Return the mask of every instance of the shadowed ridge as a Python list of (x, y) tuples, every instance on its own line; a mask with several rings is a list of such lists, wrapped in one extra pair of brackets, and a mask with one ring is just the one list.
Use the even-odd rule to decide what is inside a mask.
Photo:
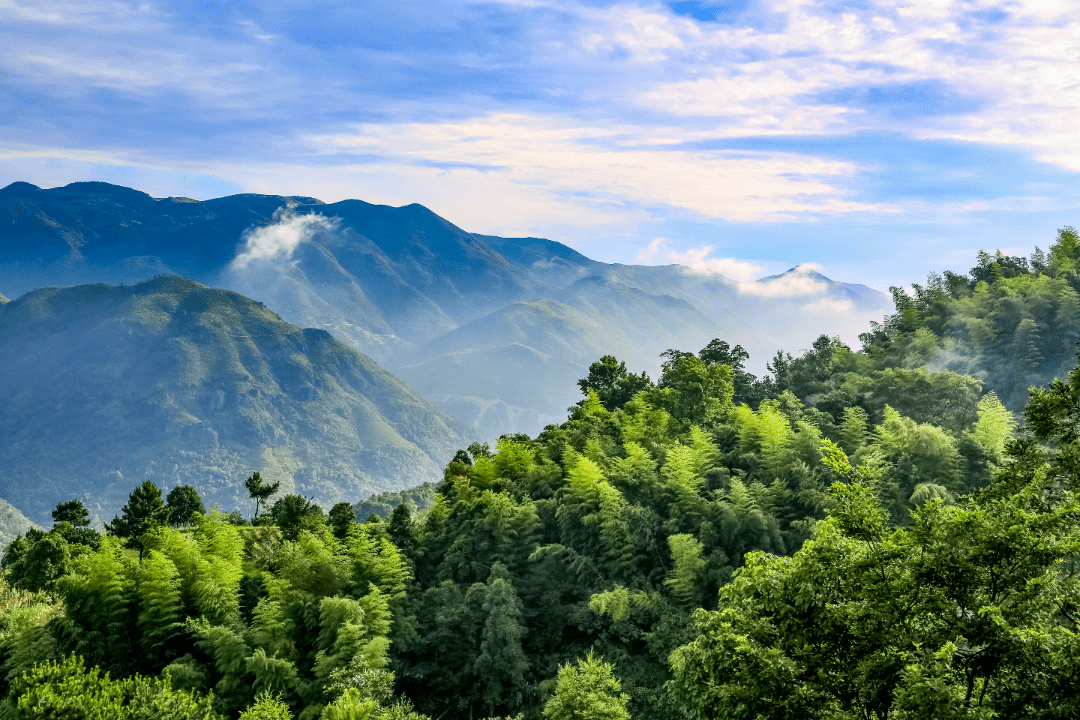
[(36, 290), (0, 307), (0, 396), (5, 397), (5, 412), (0, 415), (0, 468), (0, 491), (36, 519), (43, 519), (77, 477), (92, 513), (119, 507), (135, 480), (149, 477), (165, 488), (180, 483), (195, 485), (208, 503), (219, 502), (226, 510), (247, 507), (243, 479), (256, 469), (280, 480), (285, 491), (302, 493), (327, 506), (341, 500), (353, 502), (375, 492), (398, 489), (437, 479), (455, 451), (476, 438), (375, 362), (319, 329), (302, 329), (288, 323), (262, 304), (234, 292), (207, 287), (182, 277), (167, 276), (131, 286), (91, 285)]
[(16, 181), (1, 189), (0, 190), (0, 197), (4, 196), (19, 197), (32, 197), (42, 192), (42, 189), (37, 186), (30, 183), (20, 181)]
[(20, 510), (0, 497), (0, 552), (19, 535), (23, 534), (34, 525)]
[(597, 266), (602, 264), (587, 257), (575, 250), (561, 243), (547, 239), (534, 237), (516, 238), (505, 238), (474, 233), (473, 236), (499, 252), (509, 260), (528, 266), (538, 263), (549, 263), (556, 258), (574, 265), (585, 267)]
[(123, 205), (134, 207), (145, 207), (154, 203), (154, 198), (146, 193), (126, 187), (98, 181), (73, 182), (65, 186), (43, 190), (42, 192), (53, 197), (80, 197), (91, 196), (102, 199), (106, 198)]

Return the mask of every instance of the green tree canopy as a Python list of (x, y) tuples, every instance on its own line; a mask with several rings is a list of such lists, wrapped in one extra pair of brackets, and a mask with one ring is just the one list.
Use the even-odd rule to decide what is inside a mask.
[(270, 509), (270, 517), (286, 539), (295, 539), (302, 528), (305, 518), (314, 517), (322, 517), (324, 511), (310, 499), (297, 494), (288, 494), (278, 499)]
[[(829, 518), (815, 526), (813, 538), (789, 559), (751, 552), (731, 583), (721, 590), (719, 610), (694, 613), (696, 639), (671, 654), (671, 691), (693, 720), (740, 718), (1075, 717), (1080, 710), (1075, 694), (1065, 690), (1080, 669), (1080, 647), (1073, 612), (1080, 590), (1071, 562), (1080, 548), (1080, 476), (1064, 462), (1057, 478), (1045, 471), (1046, 459), (1034, 443), (1013, 445), (1008, 464), (990, 488), (953, 506), (932, 496), (912, 512), (912, 525), (898, 528), (887, 524), (888, 513), (872, 489), (859, 483), (832, 485)], [(1064, 382), (1035, 398), (1030, 414), (1038, 436), (1065, 442), (1059, 458), (1075, 452), (1075, 429), (1065, 414), (1076, 413), (1077, 395)], [(831, 444), (830, 460), (843, 454)], [(1070, 401), (1055, 404), (1054, 393)]]
[(168, 524), (171, 510), (162, 502), (161, 491), (149, 478), (133, 490), (129, 497), (129, 501), (122, 509), (122, 514), (106, 525), (107, 534), (122, 538), (139, 548), (141, 560), (144, 548), (141, 539), (150, 529)]
[(614, 675), (612, 666), (590, 652), (583, 660), (560, 667), (557, 679), (555, 692), (544, 708), (543, 715), (549, 720), (630, 720), (630, 715), (626, 707), (629, 696), (621, 692), (621, 683)]
[(170, 511), (170, 522), (175, 525), (188, 525), (194, 513), (205, 514), (205, 509), (202, 501), (196, 489), (189, 485), (175, 486), (168, 494), (166, 498), (166, 504)]
[(220, 720), (212, 707), (212, 696), (172, 690), (169, 676), (155, 678), (131, 677), (114, 680), (97, 668), (85, 668), (82, 658), (72, 655), (59, 662), (48, 662), (36, 666), (28, 673), (17, 679), (12, 688), (12, 694), (16, 699), (16, 716), (20, 720), (105, 720)]
[(257, 519), (259, 512), (260, 504), (263, 504), (273, 495), (277, 492), (280, 486), (280, 482), (268, 483), (264, 482), (261, 477), (260, 472), (256, 471), (250, 477), (245, 480), (245, 486), (249, 493), (250, 497), (256, 501), (255, 516)]
[(720, 364), (731, 366), (733, 374), (733, 401), (736, 405), (746, 403), (756, 407), (762, 397), (763, 388), (755, 376), (745, 370), (745, 364), (749, 357), (749, 353), (737, 343), (733, 348), (725, 341), (716, 338), (711, 341), (698, 353), (698, 357), (708, 365)]
[(90, 523), (89, 513), (83, 505), (81, 501), (77, 499), (73, 499), (58, 504), (52, 512), (52, 517), (56, 523), (67, 522), (76, 528), (85, 527), (89, 527)]
[(623, 406), (638, 392), (652, 386), (646, 373), (635, 374), (628, 371), (624, 362), (618, 361), (613, 355), (605, 355), (590, 365), (587, 378), (578, 379), (578, 385), (584, 395), (588, 398), (590, 389), (595, 392), (605, 408), (611, 411)]
[(347, 502), (341, 502), (334, 505), (331, 509), (328, 515), (329, 522), (336, 536), (340, 538), (346, 537), (349, 529), (356, 521), (356, 513), (353, 505)]

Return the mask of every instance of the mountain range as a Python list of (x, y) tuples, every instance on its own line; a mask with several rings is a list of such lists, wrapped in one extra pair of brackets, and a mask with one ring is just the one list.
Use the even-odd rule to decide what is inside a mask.
[(243, 482), (254, 470), (281, 484), (280, 492), (300, 492), (327, 507), (338, 501), (358, 501), (374, 492), (398, 490), (436, 479), (456, 450), (474, 440), (477, 432), (453, 421), (375, 362), (322, 330), (292, 326), (258, 301), (170, 275), (127, 287), (96, 284), (34, 290), (0, 306), (0, 395), (5, 401), (0, 421), (0, 496), (42, 523), (57, 502), (80, 496), (97, 521), (110, 520), (135, 486), (149, 477), (166, 490), (177, 484), (194, 484), (208, 505), (219, 502), (226, 511), (251, 508)]
[(263, 303), (295, 326), (323, 329), (402, 378), (444, 412), (490, 438), (505, 432), (536, 432), (580, 397), (576, 381), (601, 354), (614, 354), (635, 370), (658, 374), (661, 352), (670, 347), (696, 351), (714, 337), (741, 344), (751, 353), (750, 368), (759, 372), (778, 347), (798, 351), (823, 332), (852, 336), (891, 307), (886, 295), (861, 285), (832, 281), (806, 265), (749, 284), (679, 265), (649, 266), (600, 263), (558, 242), (537, 238), (505, 238), (469, 233), (421, 206), (388, 207), (350, 200), (329, 204), (305, 196), (237, 195), (200, 202), (186, 198), (154, 198), (138, 191), (104, 183), (76, 183), (51, 190), (16, 182), (0, 191), (0, 287), (13, 297), (42, 286), (93, 282), (132, 283), (160, 275), (181, 275), (209, 286), (229, 289)]

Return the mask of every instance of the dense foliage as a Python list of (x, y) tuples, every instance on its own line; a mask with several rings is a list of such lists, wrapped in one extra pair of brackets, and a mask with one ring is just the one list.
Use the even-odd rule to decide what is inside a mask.
[[(1034, 393), (1018, 428), (1013, 413), (974, 377), (897, 362), (880, 348), (903, 343), (907, 327), (890, 317), (857, 352), (826, 336), (797, 359), (780, 353), (762, 381), (745, 372), (746, 352), (716, 339), (698, 353), (670, 350), (656, 382), (605, 355), (580, 382), (584, 397), (565, 421), (535, 436), (511, 435), (458, 452), (439, 485), (324, 510), (301, 494), (272, 495), (258, 476), (247, 479), (250, 496), (268, 508), (250, 526), (242, 517), (192, 511), (182, 527), (170, 516), (199, 498), (184, 490), (166, 504), (150, 481), (137, 487), (105, 537), (83, 526), (77, 502), (58, 505), (52, 531), (30, 530), (11, 544), (2, 559), (7, 585), (0, 606), (0, 686), (11, 717), (98, 717), (70, 709), (78, 687), (99, 707), (122, 701), (134, 709), (172, 702), (181, 718), (601, 718), (606, 719), (1075, 717), (1080, 711), (1070, 687), (1078, 672), (1080, 509), (1080, 370)], [(1017, 278), (994, 270), (999, 257), (972, 290)]]
[[(923, 367), (950, 370), (977, 378), (1016, 413), (1026, 405), (1028, 388), (1065, 375), (1071, 367), (1080, 333), (1080, 237), (1074, 229), (1066, 226), (1046, 253), (1037, 248), (1030, 259), (980, 252), (977, 265), (966, 276), (954, 273), (930, 274), (925, 285), (915, 284), (911, 295), (899, 288), (891, 288), (896, 311), (861, 337), (864, 349), (853, 358), (836, 343), (815, 345), (814, 351), (794, 360), (781, 353), (774, 361), (775, 386), (792, 390), (800, 397), (813, 396), (826, 404), (858, 403), (871, 387), (857, 379), (847, 380), (848, 372), (874, 378), (876, 373), (908, 371)], [(882, 384), (904, 394), (911, 380), (886, 381)]]

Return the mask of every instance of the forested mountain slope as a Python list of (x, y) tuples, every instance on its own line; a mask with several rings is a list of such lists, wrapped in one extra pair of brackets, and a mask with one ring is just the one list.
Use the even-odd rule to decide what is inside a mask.
[[(478, 443), (456, 454), (436, 488), (430, 510), (414, 514), (404, 493), (388, 522), (353, 523), (353, 509), (343, 502), (326, 513), (295, 494), (277, 499), (262, 526), (245, 530), (246, 544), (222, 517), (197, 519), (191, 537), (153, 524), (153, 488), (137, 487), (106, 539), (64, 525), (26, 538), (3, 558), (9, 580), (28, 590), (53, 588), (61, 606), (33, 599), (0, 618), (0, 659), (7, 676), (73, 650), (118, 678), (138, 672), (150, 677), (169, 669), (176, 703), (209, 702), (226, 718), (271, 702), (255, 693), (267, 689), (279, 698), (281, 718), (336, 718), (331, 707), (352, 707), (357, 717), (415, 720), (444, 717), (542, 717), (545, 709), (569, 706), (582, 717), (602, 706), (624, 720), (716, 719), (727, 698), (696, 699), (719, 681), (770, 717), (787, 717), (788, 705), (771, 706), (770, 693), (796, 697), (799, 717), (826, 717), (838, 707), (855, 708), (892, 704), (898, 675), (894, 668), (870, 681), (859, 674), (881, 643), (894, 665), (922, 659), (919, 643), (938, 643), (967, 617), (953, 606), (982, 608), (934, 578), (889, 578), (888, 598), (856, 598), (863, 613), (889, 613), (889, 598), (912, 587), (939, 588), (928, 599), (906, 605), (920, 616), (918, 639), (907, 638), (892, 620), (881, 630), (842, 616), (770, 632), (771, 614), (758, 619), (759, 643), (782, 643), (777, 652), (798, 652), (811, 670), (786, 671), (747, 653), (727, 653), (709, 640), (728, 631), (714, 611), (770, 591), (770, 606), (737, 605), (750, 622), (754, 612), (784, 614), (794, 602), (826, 615), (810, 600), (751, 585), (768, 556), (796, 556), (776, 567), (808, 567), (807, 576), (783, 583), (817, 583), (840, 597), (874, 585), (858, 574), (866, 561), (823, 570), (820, 562), (877, 547), (878, 536), (854, 536), (856, 531), (897, 533), (887, 557), (897, 567), (966, 543), (961, 520), (934, 522), (951, 542), (917, 546), (923, 513), (966, 512), (969, 494), (985, 493), (994, 467), (1017, 462), (1006, 451), (1012, 416), (991, 396), (981, 398), (976, 380), (940, 426), (907, 418), (878, 399), (870, 414), (850, 407), (838, 425), (785, 391), (769, 390), (756, 409), (734, 403), (738, 351), (717, 340), (696, 353), (670, 352), (656, 384), (606, 358), (593, 364), (581, 385), (587, 394), (566, 421), (535, 436), (503, 437), (494, 450)], [(7, 685), (14, 697), (59, 702), (80, 668), (44, 665), (40, 677)], [(930, 668), (929, 684), (961, 687), (948, 670)], [(980, 673), (1002, 676), (1026, 665), (1012, 658)], [(1053, 679), (1064, 672), (1031, 650)], [(789, 638), (813, 637), (817, 655)], [(949, 620), (945, 629), (924, 620), (936, 613)], [(148, 530), (131, 533), (140, 509)], [(807, 539), (830, 540), (817, 556)], [(996, 706), (1011, 699), (994, 691), (986, 698)], [(1024, 522), (1046, 525), (1039, 509)], [(953, 375), (927, 374), (930, 385)], [(573, 692), (573, 676), (590, 692)], [(967, 628), (974, 639), (989, 631)]]
[[(865, 287), (834, 282), (803, 268), (755, 283), (738, 283), (715, 273), (696, 272), (682, 266), (631, 266), (596, 262), (557, 242), (536, 238), (500, 238), (469, 233), (417, 204), (396, 208), (349, 200), (328, 205), (312, 198), (240, 195), (199, 202), (184, 198), (155, 199), (133, 190), (102, 183), (80, 183), (44, 190), (22, 182), (0, 190), (0, 286), (16, 295), (38, 287), (93, 282), (139, 282), (158, 275), (175, 273), (260, 300), (295, 326), (319, 328), (417, 382), (423, 373), (425, 394), (443, 410), (493, 436), (508, 432), (537, 432), (577, 398), (573, 379), (585, 373), (589, 360), (613, 351), (656, 376), (660, 369), (658, 355), (669, 346), (696, 347), (715, 336), (747, 347), (758, 370), (777, 347), (804, 348), (822, 331), (853, 337), (887, 308), (887, 297)], [(551, 314), (552, 326), (536, 330), (551, 343), (520, 341), (493, 355), (489, 333), (476, 332), (476, 346), (460, 347), (472, 331), (538, 301), (573, 307), (579, 320), (612, 342), (578, 348), (578, 326)], [(448, 372), (427, 372), (445, 362), (492, 381), (479, 390)], [(453, 358), (440, 352), (444, 340), (460, 348)], [(612, 307), (635, 307), (634, 323)], [(505, 352), (518, 352), (516, 362), (503, 363)], [(569, 369), (556, 379), (551, 368)], [(677, 309), (664, 297), (687, 304)]]
[(149, 477), (166, 487), (179, 483), (193, 484), (210, 501), (233, 507), (244, 494), (243, 479), (259, 468), (281, 481), (283, 491), (302, 492), (324, 502), (358, 499), (376, 491), (401, 489), (435, 478), (455, 449), (468, 441), (463, 429), (374, 362), (322, 331), (291, 326), (261, 304), (231, 292), (211, 289), (184, 278), (164, 277), (134, 286), (87, 285), (34, 291), (0, 307), (0, 395), (5, 399), (0, 425), (0, 493), (39, 521), (56, 502), (76, 493), (102, 521), (121, 502), (131, 481)]
[(898, 288), (892, 288), (895, 311), (861, 337), (862, 349), (856, 356), (836, 341), (821, 340), (801, 358), (778, 355), (771, 364), (778, 388), (791, 390), (798, 396), (826, 406), (858, 404), (862, 389), (856, 376), (890, 372), (896, 379), (920, 367), (951, 370), (978, 379), (986, 391), (993, 391), (1013, 412), (1019, 412), (1028, 401), (1028, 389), (1064, 376), (1073, 365), (1080, 331), (1080, 241), (1074, 228), (1062, 228), (1047, 253), (1037, 249), (1030, 259), (980, 252), (975, 266), (966, 276), (950, 272), (930, 275), (925, 285), (915, 284), (911, 295)]
[(492, 436), (507, 427), (533, 432), (547, 424), (560, 421), (578, 393), (573, 381), (592, 360), (611, 352), (639, 367), (656, 368), (661, 349), (686, 341), (702, 346), (715, 334), (715, 325), (688, 303), (668, 295), (655, 296), (625, 284), (590, 275), (557, 292), (553, 298), (511, 304), (490, 315), (463, 326), (416, 350), (413, 361), (396, 368), (397, 374), (456, 417), (472, 421)]
[(0, 548), (5, 547), (18, 536), (27, 532), (34, 524), (20, 511), (5, 500), (0, 499)]
[[(1079, 370), (1032, 392), (1019, 421), (979, 379), (923, 364), (964, 338), (936, 333), (931, 318), (996, 329), (1011, 340), (980, 356), (1025, 358), (1014, 336), (1025, 321), (1054, 323), (1075, 292), (1069, 263), (1080, 254), (1074, 232), (1064, 229), (1049, 254), (1026, 262), (985, 254), (969, 276), (944, 276), (947, 292), (895, 293), (899, 311), (865, 336), (862, 350), (823, 335), (797, 357), (778, 351), (761, 380), (747, 372), (745, 349), (716, 337), (698, 350), (668, 348), (655, 381), (608, 354), (589, 364), (568, 419), (535, 435), (505, 435), (494, 448), (475, 442), (454, 454), (437, 485), (322, 508), (298, 494), (283, 494), (252, 528), (239, 516), (193, 514), (184, 529), (166, 527), (173, 509), (150, 482), (135, 487), (102, 538), (71, 505), (57, 507), (52, 531), (28, 531), (4, 553), (0, 640), (2, 711), (37, 720), (60, 708), (85, 708), (115, 698), (115, 717), (139, 717), (156, 704), (180, 719), (429, 720), (449, 717), (642, 720), (1077, 717), (1080, 705), (1073, 688), (1080, 669), (1080, 578), (1074, 570), (1080, 549)], [(212, 306), (201, 293), (242, 301), (173, 277), (133, 289), (97, 287), (39, 291), (0, 308), (51, 324), (62, 341), (107, 296), (129, 337), (161, 333)], [(354, 357), (316, 331), (296, 331), (265, 310), (253, 309), (248, 339), (265, 355)], [(513, 337), (559, 342), (548, 318), (529, 326), (528, 313), (553, 313), (570, 328), (579, 308), (543, 300), (512, 305), (501, 329)], [(303, 384), (268, 358), (264, 374), (311, 401), (330, 391), (311, 374)], [(574, 280), (582, 302), (600, 303), (616, 281), (589, 273)], [(640, 299), (681, 313), (689, 301), (631, 286)], [(131, 295), (169, 295), (177, 285), (202, 303), (128, 302)], [(188, 384), (197, 386), (210, 362), (186, 363)], [(377, 515), (396, 505), (387, 521), (354, 522), (357, 507)], [(58, 342), (54, 375), (76, 364)], [(266, 348), (255, 342), (259, 330), (285, 333)], [(45, 311), (68, 292), (64, 313)], [(199, 451), (199, 435), (183, 439)]]

